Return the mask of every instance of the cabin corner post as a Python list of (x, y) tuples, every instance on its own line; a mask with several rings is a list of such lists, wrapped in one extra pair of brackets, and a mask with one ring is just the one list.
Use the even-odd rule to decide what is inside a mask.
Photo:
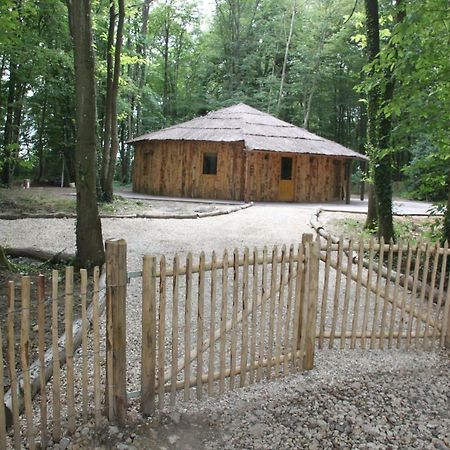
[(243, 199), (246, 204), (250, 201), (249, 186), (249, 180), (250, 182), (249, 173), (249, 153), (244, 146), (244, 151), (243, 151), (245, 163), (244, 161), (244, 186)]
[(345, 202), (346, 204), (350, 204), (351, 196), (351, 185), (352, 165), (352, 160), (348, 158), (345, 162)]
[(106, 329), (107, 362), (106, 367), (107, 372), (106, 381), (106, 407), (109, 420), (121, 424), (125, 423), (127, 410), (126, 375), (126, 301), (127, 279), (127, 245), (125, 240), (121, 239), (106, 240), (106, 316), (107, 320)]

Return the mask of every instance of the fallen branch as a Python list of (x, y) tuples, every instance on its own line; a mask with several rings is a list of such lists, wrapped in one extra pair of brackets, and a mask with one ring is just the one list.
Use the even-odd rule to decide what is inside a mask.
[(24, 257), (50, 263), (66, 263), (74, 259), (74, 254), (67, 253), (63, 250), (55, 254), (55, 253), (34, 248), (29, 247), (27, 248), (4, 248), (5, 254), (11, 257)]

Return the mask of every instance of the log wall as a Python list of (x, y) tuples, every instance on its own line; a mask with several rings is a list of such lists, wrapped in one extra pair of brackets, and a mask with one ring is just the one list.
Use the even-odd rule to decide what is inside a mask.
[[(154, 195), (254, 201), (280, 201), (279, 193), (281, 165), (281, 157), (293, 157), (293, 164), (294, 202), (322, 202), (342, 200), (345, 187), (345, 159), (341, 158), (276, 152), (253, 152), (242, 151), (243, 143), (183, 141), (150, 141), (136, 144), (133, 180), (133, 190)], [(217, 175), (203, 175), (203, 154), (216, 152), (218, 156), (217, 167)]]
[[(156, 195), (201, 198), (241, 200), (243, 196), (245, 166), (241, 143), (202, 142), (194, 141), (152, 141), (137, 144), (134, 163), (133, 186), (134, 191)], [(217, 167), (217, 175), (203, 175), (203, 154), (216, 152), (218, 156)]]

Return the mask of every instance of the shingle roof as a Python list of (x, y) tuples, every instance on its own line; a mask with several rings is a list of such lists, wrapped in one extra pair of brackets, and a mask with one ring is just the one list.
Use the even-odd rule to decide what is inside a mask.
[(365, 156), (332, 141), (319, 136), (269, 115), (245, 104), (241, 103), (236, 105), (218, 110), (198, 118), (132, 139), (130, 143), (155, 140), (163, 141), (168, 140), (206, 141), (225, 142), (243, 142), (247, 151), (262, 151), (285, 152), (347, 157), (352, 158), (367, 159)]

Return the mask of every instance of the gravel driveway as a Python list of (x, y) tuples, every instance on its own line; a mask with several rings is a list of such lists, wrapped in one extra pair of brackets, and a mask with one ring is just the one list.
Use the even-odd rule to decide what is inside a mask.
[[(334, 448), (450, 448), (450, 369), (448, 353), (414, 353), (395, 350), (383, 352), (337, 351), (318, 351), (315, 371), (249, 387), (199, 403), (180, 404), (168, 414), (162, 426), (143, 425), (138, 429), (117, 433), (113, 426), (99, 431), (84, 427), (76, 437), (78, 448), (112, 448), (116, 443), (121, 448)], [(311, 232), (309, 221), (312, 210), (309, 206), (278, 204), (260, 204), (229, 215), (199, 219), (106, 219), (102, 221), (104, 238), (125, 238), (128, 243), (128, 270), (140, 270), (143, 254), (172, 256), (178, 252), (182, 258), (189, 251), (196, 255), (203, 250), (208, 251), (268, 245), (298, 242), (303, 232)], [(53, 251), (75, 251), (74, 219), (25, 219), (16, 221), (0, 221), (0, 244), (13, 247), (37, 247)], [(128, 324), (140, 324), (140, 299), (138, 283), (132, 283), (129, 290)]]

